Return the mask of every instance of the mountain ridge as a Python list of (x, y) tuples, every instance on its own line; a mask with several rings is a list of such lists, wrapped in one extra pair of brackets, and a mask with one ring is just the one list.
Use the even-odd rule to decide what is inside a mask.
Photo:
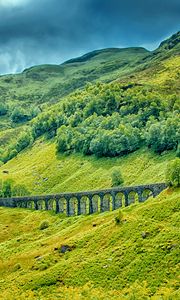
[[(155, 49), (151, 51), (145, 48), (140, 46), (134, 47), (135, 46), (129, 47), (120, 48), (116, 47), (108, 48), (104, 48), (97, 50), (93, 50), (82, 55), (71, 59), (69, 59), (58, 65), (59, 64), (56, 65), (52, 64), (52, 66), (64, 66), (64, 65), (76, 63), (81, 62), (87, 62), (88, 60), (93, 58), (101, 54), (106, 53), (114, 52), (115, 53), (126, 51), (133, 51), (131, 50), (142, 51), (143, 49), (144, 53), (146, 53), (152, 55), (157, 52), (161, 52), (162, 49), (169, 50), (170, 50), (180, 43), (180, 31), (179, 31), (174, 34), (160, 43), (160, 45)], [(29, 68), (28, 68), (23, 71), (24, 72), (35, 67), (35, 68), (38, 67), (38, 66), (33, 66)], [(44, 66), (39, 64), (39, 67)], [(48, 64), (48, 66), (51, 66), (51, 64)]]

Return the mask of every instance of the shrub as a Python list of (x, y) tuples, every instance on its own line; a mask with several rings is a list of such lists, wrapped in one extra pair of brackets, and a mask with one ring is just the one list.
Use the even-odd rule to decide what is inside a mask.
[(25, 110), (21, 108), (17, 107), (15, 107), (15, 108), (12, 112), (11, 117), (11, 121), (15, 123), (17, 123), (24, 122), (29, 120), (29, 117)]
[(120, 225), (118, 224), (122, 223), (123, 217), (123, 213), (119, 210), (118, 214), (115, 218), (115, 221), (116, 225)]
[(44, 221), (43, 220), (39, 226), (39, 229), (42, 230), (47, 229), (49, 226), (49, 221), (45, 220)]
[(113, 187), (118, 186), (122, 184), (123, 184), (124, 180), (123, 181), (123, 177), (120, 170), (119, 169), (115, 169), (112, 171), (111, 178), (111, 186)]
[(179, 187), (180, 185), (180, 159), (178, 158), (175, 159), (168, 164), (166, 172), (166, 181), (169, 186)]
[(12, 193), (12, 180), (8, 179), (7, 180), (3, 182), (2, 191), (3, 197), (6, 198), (11, 197)]
[(33, 141), (33, 139), (32, 134), (30, 130), (22, 132), (19, 138), (18, 138), (16, 146), (15, 145), (17, 152), (19, 152), (21, 151), (30, 145)]
[(4, 104), (0, 102), (0, 116), (6, 115), (8, 111), (8, 107)]
[(22, 268), (20, 263), (18, 263), (14, 266), (13, 271), (15, 272), (21, 269)]
[(4, 181), (0, 181), (0, 197), (9, 198), (7, 197), (18, 196), (22, 196), (29, 195), (30, 193), (28, 189), (27, 189), (25, 185), (14, 185), (14, 183), (12, 179), (7, 179)]

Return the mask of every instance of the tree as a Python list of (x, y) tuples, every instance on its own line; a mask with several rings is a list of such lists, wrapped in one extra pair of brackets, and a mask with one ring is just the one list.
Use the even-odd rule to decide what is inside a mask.
[(58, 152), (62, 153), (68, 150), (68, 143), (67, 138), (68, 128), (64, 125), (60, 127), (57, 133), (57, 147), (56, 147)]
[(169, 186), (179, 187), (180, 185), (180, 159), (178, 158), (175, 159), (168, 164), (166, 172), (166, 181)]
[(113, 169), (111, 176), (111, 186), (114, 187), (122, 185), (124, 181), (123, 178), (123, 177), (120, 170), (116, 168), (117, 169)]
[(2, 193), (4, 198), (6, 198), (11, 197), (12, 193), (12, 180), (8, 179), (7, 180), (3, 182), (2, 192), (4, 193)]
[(33, 139), (32, 134), (30, 130), (28, 130), (23, 132), (22, 132), (19, 138), (18, 139), (16, 146), (17, 153), (18, 152), (19, 152), (29, 146), (33, 141)]
[(17, 123), (24, 122), (29, 120), (29, 117), (25, 110), (21, 108), (15, 107), (16, 108), (12, 111), (11, 118), (12, 122)]
[(8, 107), (4, 104), (0, 102), (0, 116), (6, 115), (8, 111)]

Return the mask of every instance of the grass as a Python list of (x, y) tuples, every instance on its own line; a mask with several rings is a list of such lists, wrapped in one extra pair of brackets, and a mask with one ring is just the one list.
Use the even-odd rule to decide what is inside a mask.
[[(0, 208), (0, 300), (54, 300), (59, 299), (66, 300), (144, 300), (148, 299), (157, 300), (175, 300), (180, 299), (179, 268), (180, 247), (179, 243), (180, 237), (180, 213), (180, 189), (165, 191), (155, 199), (150, 199), (145, 203), (132, 205), (119, 211), (109, 212), (98, 215), (82, 216), (67, 218), (61, 215), (56, 215), (51, 212), (45, 212), (17, 209)], [(1, 92), (0, 101), (4, 101), (9, 105), (17, 105), (26, 109), (32, 106), (40, 106), (42, 110), (47, 110), (65, 95), (78, 88), (82, 88), (87, 82), (116, 80), (127, 83), (132, 80), (158, 91), (166, 96), (174, 94), (178, 97), (179, 93), (179, 56), (179, 44), (170, 50), (164, 50), (165, 44), (152, 54), (141, 48), (135, 48), (120, 50), (111, 49), (89, 54), (84, 61), (76, 60), (57, 66), (44, 65), (31, 68), (18, 75), (9, 75), (0, 77), (0, 88)], [(16, 184), (25, 184), (32, 194), (43, 194), (106, 188), (111, 186), (111, 173), (114, 167), (121, 169), (124, 180), (124, 185), (134, 185), (165, 181), (165, 171), (167, 162), (175, 157), (175, 152), (171, 151), (158, 156), (144, 148), (126, 156), (114, 158), (99, 158), (77, 154), (68, 155), (56, 155), (54, 140), (47, 142), (41, 138), (35, 142), (32, 147), (23, 151), (15, 158), (0, 167), (0, 179), (12, 178)], [(16, 126), (10, 122), (9, 115), (0, 117), (0, 151), (4, 151), (9, 144), (14, 142), (27, 123)], [(62, 246), (70, 251), (62, 253)], [(118, 225), (116, 221), (118, 217), (122, 220)], [(8, 170), (8, 174), (3, 173)]]
[[(104, 213), (99, 215), (95, 215), (64, 218), (59, 215), (54, 215), (49, 212), (42, 212), (19, 209), (0, 208), (0, 299), (14, 300), (33, 299), (51, 300), (58, 299), (87, 299), (92, 300), (109, 299), (179, 299), (179, 261), (180, 247), (179, 243), (180, 235), (179, 225), (180, 221), (179, 216), (180, 204), (179, 189), (165, 191), (156, 199), (150, 199), (145, 203), (132, 205), (127, 208), (122, 209), (123, 219), (121, 225), (116, 225), (115, 221), (118, 211)], [(40, 230), (39, 226), (44, 220), (50, 224), (47, 229)], [(70, 250), (63, 254), (61, 250), (61, 245), (68, 245)]]
[(147, 55), (148, 51), (142, 48), (131, 48), (127, 49), (119, 49), (115, 51), (112, 49), (107, 49), (105, 53), (103, 51), (93, 58), (86, 61), (86, 63), (77, 63), (57, 65), (43, 65), (30, 68), (20, 74), (0, 76), (0, 83), (1, 93), (0, 100), (10, 103), (28, 107), (29, 104), (41, 104), (46, 102), (53, 103), (66, 94), (80, 87), (82, 87), (87, 83), (98, 79), (99, 80), (103, 79), (103, 76), (107, 75), (109, 80), (118, 69), (119, 76), (121, 72), (124, 74), (128, 73), (138, 65), (138, 61)]
[[(165, 181), (165, 171), (167, 162), (175, 157), (175, 152), (167, 152), (160, 156), (152, 153), (146, 149), (142, 149), (126, 156), (114, 158), (102, 158), (100, 159), (93, 156), (85, 156), (78, 154), (74, 154), (69, 156), (65, 155), (56, 155), (55, 143), (38, 140), (32, 148), (26, 150), (10, 161), (7, 164), (0, 167), (0, 179), (12, 178), (17, 184), (25, 184), (32, 194), (53, 193), (72, 191), (77, 191), (97, 189), (111, 187), (111, 175), (114, 165), (121, 170), (124, 180), (124, 185), (134, 185), (150, 183), (163, 182)], [(3, 174), (3, 170), (7, 170), (10, 174)]]

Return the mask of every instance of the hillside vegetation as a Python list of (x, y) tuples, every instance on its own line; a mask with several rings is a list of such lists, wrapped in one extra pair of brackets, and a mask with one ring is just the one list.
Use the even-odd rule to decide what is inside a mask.
[[(164, 171), (168, 160), (175, 157), (175, 151), (179, 151), (178, 144), (180, 137), (179, 116), (180, 100), (179, 91), (180, 81), (179, 77), (180, 57), (179, 32), (163, 43), (155, 52), (149, 52), (142, 48), (110, 49), (95, 51), (79, 58), (71, 60), (59, 66), (39, 66), (28, 69), (21, 74), (4, 76), (0, 77), (0, 84), (3, 91), (0, 104), (0, 172), (0, 179), (12, 178), (19, 184), (24, 183), (31, 193), (42, 193), (54, 191), (77, 190), (98, 188), (110, 186), (110, 176), (113, 166), (122, 168), (125, 184), (135, 184), (164, 181)], [(59, 85), (56, 89), (58, 97), (53, 98), (51, 86), (57, 80), (67, 80), (70, 87), (70, 91), (64, 82), (62, 86), (68, 95), (64, 96)], [(76, 78), (79, 83), (80, 89), (70, 81)], [(85, 82), (81, 85), (78, 76), (82, 76)], [(90, 80), (88, 74), (94, 74), (95, 78)], [(30, 88), (31, 95), (27, 95)], [(98, 83), (94, 82), (98, 77)], [(17, 154), (23, 151), (22, 155)], [(22, 97), (21, 92), (25, 93)]]
[[(26, 186), (32, 195), (39, 194), (78, 191), (106, 188), (111, 187), (111, 174), (114, 168), (115, 167), (121, 171), (123, 176), (125, 186), (130, 185), (134, 185), (150, 183), (163, 182), (165, 181), (165, 172), (168, 161), (173, 160), (176, 155), (175, 151), (172, 151), (159, 155), (144, 149), (139, 150), (126, 156), (111, 158), (97, 158), (93, 156), (85, 156), (81, 154), (73, 154), (69, 155), (65, 154), (56, 154), (56, 147), (54, 143), (41, 140), (39, 140), (30, 148), (24, 151), (16, 157), (0, 168), (1, 176), (2, 179), (13, 179), (14, 184), (22, 185)], [(8, 174), (2, 172), (8, 170)]]
[[(11, 159), (41, 136), (45, 134), (46, 140), (57, 136), (57, 151), (62, 153), (66, 152), (70, 154), (74, 152), (79, 152), (86, 155), (93, 154), (100, 156), (110, 157), (126, 155), (146, 145), (157, 153), (178, 148), (179, 134), (179, 110), (180, 104), (179, 99), (179, 73), (178, 69), (180, 65), (179, 48), (179, 32), (170, 39), (166, 41), (153, 53), (149, 53), (145, 60), (136, 66), (136, 70), (131, 71), (131, 78), (117, 73), (117, 79), (113, 82), (109, 72), (104, 72), (109, 78), (110, 83), (89, 83), (82, 89), (75, 91), (63, 98), (59, 91), (59, 99), (54, 105), (49, 94), (48, 108), (45, 102), (38, 104), (39, 96), (34, 94), (36, 98), (32, 107), (27, 96), (16, 104), (16, 100), (12, 100), (12, 106), (7, 94), (6, 104), (0, 103), (0, 124), (1, 128), (0, 139), (1, 144), (0, 153), (0, 160), (5, 163)], [(95, 52), (88, 54), (84, 57), (64, 63), (63, 67), (78, 69), (77, 64), (84, 68), (88, 68), (92, 64), (98, 64), (103, 61), (114, 63), (120, 72), (121, 68), (117, 67), (116, 55), (121, 63), (124, 58), (127, 62), (127, 66), (132, 66), (130, 60), (138, 57), (134, 54), (145, 52), (145, 49), (130, 48), (128, 49), (109, 49)], [(34, 69), (39, 69), (38, 74), (42, 74), (46, 68), (41, 66), (28, 69), (22, 74), (12, 76), (20, 76), (27, 72), (33, 72)], [(48, 84), (54, 79), (51, 73), (48, 78)], [(27, 91), (26, 86), (22, 83), (17, 92), (22, 88)], [(11, 88), (6, 89), (6, 93), (10, 93)], [(0, 78), (4, 81), (7, 76)], [(94, 72), (98, 72), (97, 65)], [(127, 57), (126, 52), (131, 53)], [(43, 84), (45, 90), (45, 78)]]
[[(114, 218), (118, 215), (117, 211), (95, 215), (64, 218), (58, 215), (52, 215), (48, 212), (42, 212), (19, 209), (0, 208), (0, 299), (12, 300), (37, 299), (45, 300), (66, 299), (87, 299), (91, 300), (98, 299), (114, 300), (125, 299), (172, 299), (176, 300), (180, 298), (179, 274), (180, 260), (180, 247), (179, 243), (180, 237), (180, 225), (179, 212), (180, 206), (179, 189), (175, 191), (167, 190), (155, 199), (149, 199), (146, 203), (133, 205), (122, 210), (121, 224), (116, 225)], [(49, 227), (43, 230), (39, 229), (43, 221), (49, 222)]]
[[(164, 42), (154, 51), (150, 52), (143, 48), (109, 49), (98, 50), (68, 61), (60, 65), (47, 65), (31, 67), (20, 74), (0, 76), (0, 197), (20, 196), (30, 194), (34, 195), (89, 190), (112, 187), (112, 173), (121, 174), (124, 186), (161, 182), (165, 182), (165, 172), (168, 164), (168, 182), (173, 183), (172, 176), (179, 185), (180, 159), (174, 157), (180, 157), (180, 125), (179, 121), (180, 101), (180, 31)], [(68, 218), (61, 214), (57, 215), (49, 211), (35, 211), (31, 210), (0, 208), (0, 300), (54, 300), (59, 299), (66, 300), (147, 300), (180, 300), (180, 279), (179, 275), (180, 259), (180, 188), (168, 188), (155, 199), (151, 198), (144, 203), (136, 203), (116, 211), (84, 216), (77, 216)]]

